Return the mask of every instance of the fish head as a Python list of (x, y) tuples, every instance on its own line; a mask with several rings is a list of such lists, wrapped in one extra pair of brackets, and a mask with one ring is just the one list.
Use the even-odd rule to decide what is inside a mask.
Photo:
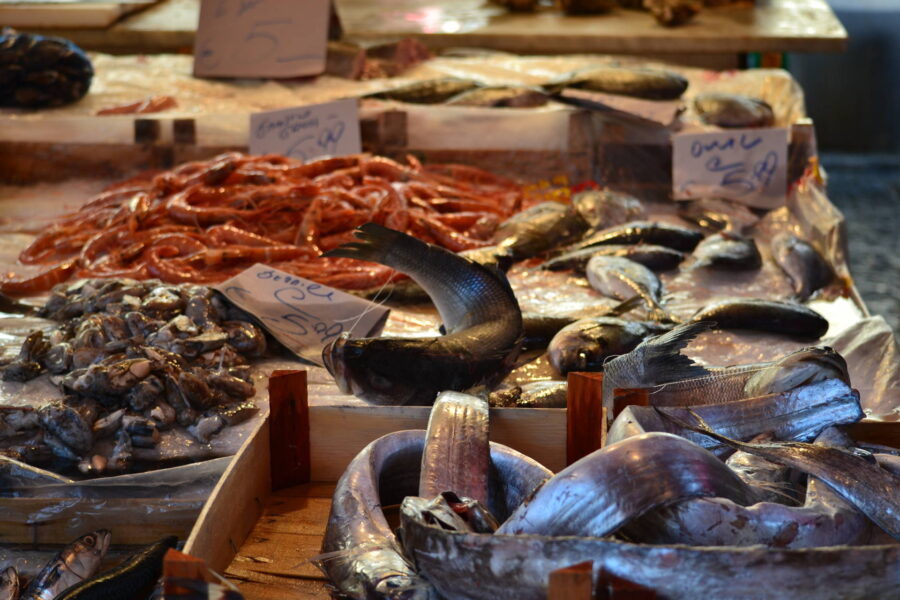
[(375, 598), (391, 600), (429, 600), (431, 597), (431, 586), (418, 577), (402, 574), (393, 574), (378, 581), (375, 585), (370, 597)]
[[(419, 393), (419, 386), (414, 384), (415, 377), (398, 376), (398, 368), (385, 353), (379, 351), (382, 343), (390, 340), (370, 339), (351, 339), (347, 331), (324, 348), (322, 355), (324, 365), (334, 379), (342, 393), (351, 394), (363, 399), (380, 404), (405, 404)], [(414, 368), (411, 364), (405, 368)]]
[(66, 557), (66, 567), (81, 579), (85, 579), (94, 575), (98, 570), (101, 562), (109, 547), (111, 539), (111, 532), (105, 529), (98, 529), (79, 538), (72, 546), (72, 553)]

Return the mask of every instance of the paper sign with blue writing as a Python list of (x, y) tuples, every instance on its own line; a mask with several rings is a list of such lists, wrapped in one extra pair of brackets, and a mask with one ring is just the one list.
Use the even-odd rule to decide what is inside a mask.
[(200, 77), (285, 78), (315, 75), (324, 73), (330, 0), (202, 0), (194, 48), (194, 75)]
[(249, 149), (251, 154), (261, 154), (274, 153), (306, 161), (325, 155), (337, 156), (361, 152), (358, 102), (355, 98), (280, 110), (255, 113), (250, 116), (250, 132)]
[(355, 338), (376, 336), (381, 333), (390, 311), (382, 306), (341, 291), (290, 274), (263, 264), (257, 264), (232, 278), (215, 286), (230, 301), (258, 318), (263, 326), (278, 340), (299, 356), (322, 367), (321, 350), (343, 333), (348, 332)]
[(675, 199), (690, 199), (706, 197), (719, 197), (731, 199), (754, 207), (770, 209), (783, 205), (786, 197), (787, 184), (788, 132), (785, 128), (766, 128), (762, 129), (734, 129), (705, 133), (684, 133), (673, 135), (673, 194)]

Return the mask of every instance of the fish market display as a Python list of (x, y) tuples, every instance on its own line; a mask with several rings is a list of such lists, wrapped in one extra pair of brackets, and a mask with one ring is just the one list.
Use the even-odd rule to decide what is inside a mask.
[(487, 246), (497, 224), (523, 206), (522, 188), (513, 182), (470, 166), (437, 164), (424, 166), (414, 159), (408, 164), (366, 154), (323, 159), (306, 163), (276, 155), (258, 156), (228, 153), (206, 161), (191, 162), (153, 177), (126, 181), (99, 194), (79, 210), (60, 218), (19, 254), (20, 265), (0, 278), (0, 292), (17, 295), (36, 294), (72, 277), (102, 277), (157, 278), (170, 283), (209, 283), (222, 281), (259, 261), (302, 277), (344, 289), (364, 289), (379, 286), (395, 276), (389, 268), (345, 259), (320, 257), (322, 253), (352, 239), (352, 229), (366, 222), (380, 223), (456, 251)]
[(771, 127), (774, 123), (775, 119), (773, 110), (769, 104), (759, 99), (741, 95), (716, 92), (709, 92), (700, 94), (694, 98), (694, 108), (702, 120), (711, 125), (727, 128)]
[(3, 28), (0, 32), (0, 79), (3, 83), (0, 89), (0, 106), (7, 107), (36, 108), (55, 107), (74, 102), (80, 99), (88, 92), (94, 72), (90, 60), (83, 50), (70, 41), (62, 38), (17, 32), (10, 28)]
[(633, 221), (621, 225), (602, 230), (584, 238), (578, 242), (577, 247), (582, 248), (601, 245), (610, 245), (656, 244), (684, 252), (691, 252), (704, 237), (702, 233), (683, 227), (662, 222)]
[(650, 335), (663, 333), (669, 330), (670, 326), (648, 321), (631, 321), (613, 317), (599, 317), (582, 319), (563, 328), (552, 339), (548, 347), (548, 357), (552, 365), (563, 375), (573, 371), (600, 371), (608, 358), (628, 353), (635, 348)]
[(706, 306), (693, 315), (692, 320), (712, 322), (716, 328), (727, 329), (750, 329), (816, 339), (825, 334), (828, 328), (828, 321), (815, 311), (800, 304), (757, 299), (725, 299)]
[(545, 87), (554, 91), (567, 87), (579, 88), (588, 90), (652, 100), (673, 100), (679, 98), (687, 88), (689, 82), (678, 73), (660, 69), (608, 66), (598, 66), (582, 69), (566, 75), (555, 81), (550, 83)]
[(691, 268), (703, 268), (733, 270), (751, 270), (761, 268), (762, 260), (758, 249), (753, 239), (742, 236), (726, 231), (706, 238), (696, 247), (692, 255), (694, 261)]
[(676, 268), (685, 258), (684, 253), (668, 247), (650, 244), (638, 244), (636, 245), (610, 245), (592, 246), (587, 248), (571, 251), (550, 259), (542, 264), (541, 268), (554, 271), (563, 270), (571, 270), (583, 273), (590, 259), (595, 256), (611, 256), (624, 258), (655, 271), (663, 271)]
[(640, 297), (646, 305), (652, 318), (665, 321), (668, 317), (661, 305), (663, 291), (662, 284), (656, 275), (648, 268), (638, 263), (622, 257), (601, 255), (595, 255), (588, 262), (585, 269), (588, 281), (593, 288), (605, 296), (612, 297), (623, 301), (636, 296)]
[(791, 234), (783, 233), (774, 237), (771, 243), (773, 256), (775, 260), (788, 276), (798, 299), (802, 301), (807, 299), (816, 291), (825, 286), (833, 279), (834, 275), (831, 269), (823, 258), (811, 244)]
[(1, 369), (4, 381), (25, 381), (48, 371), (65, 397), (38, 408), (14, 407), (0, 411), (2, 453), (39, 466), (53, 464), (63, 468), (76, 466), (84, 475), (126, 471), (143, 458), (153, 460), (155, 448), (164, 434), (178, 425), (203, 444), (226, 426), (243, 422), (258, 410), (250, 399), (255, 393), (248, 360), (262, 355), (266, 348), (265, 335), (241, 313), (214, 295), (211, 289), (200, 286), (174, 286), (151, 280), (93, 279), (56, 287), (40, 314), (61, 323), (51, 331), (36, 330), (29, 335), (17, 358)]
[(440, 390), (462, 391), (480, 383), (496, 382), (509, 372), (520, 350), (524, 335), (521, 312), (512, 289), (502, 272), (479, 264), (399, 232), (370, 223), (360, 227), (356, 234), (360, 241), (329, 251), (327, 255), (374, 261), (394, 268), (411, 276), (430, 296), (441, 317), (446, 335), (435, 338), (374, 338), (352, 339), (345, 333), (323, 349), (323, 361), (343, 391), (382, 404), (430, 404)]
[(111, 536), (109, 531), (101, 529), (82, 536), (67, 546), (36, 575), (22, 591), (19, 600), (53, 600), (67, 589), (92, 577), (99, 571), (101, 562), (109, 547)]

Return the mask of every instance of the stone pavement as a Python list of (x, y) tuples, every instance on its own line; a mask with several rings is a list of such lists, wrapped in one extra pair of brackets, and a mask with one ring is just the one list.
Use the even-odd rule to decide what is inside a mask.
[(886, 155), (834, 154), (824, 153), (822, 159), (828, 178), (828, 197), (843, 213), (847, 222), (850, 268), (851, 273), (862, 296), (872, 314), (882, 314), (897, 334), (900, 334), (900, 243), (900, 156)]

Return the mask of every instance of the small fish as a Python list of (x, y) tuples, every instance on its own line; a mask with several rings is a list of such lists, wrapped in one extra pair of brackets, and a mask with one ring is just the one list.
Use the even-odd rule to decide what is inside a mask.
[(740, 128), (769, 127), (773, 125), (775, 121), (774, 113), (770, 105), (762, 100), (744, 95), (718, 92), (706, 92), (696, 96), (693, 103), (694, 109), (703, 121), (709, 124), (724, 128)]
[(569, 270), (583, 273), (589, 260), (596, 255), (622, 257), (642, 265), (654, 271), (664, 271), (673, 269), (681, 263), (685, 256), (683, 252), (663, 246), (651, 244), (638, 244), (634, 245), (606, 245), (596, 246), (570, 251), (548, 260), (541, 265), (542, 269), (554, 271)]
[(801, 386), (833, 379), (841, 381), (850, 386), (850, 381), (847, 363), (841, 355), (828, 347), (807, 347), (789, 354), (762, 369), (750, 377), (744, 387), (745, 394), (749, 397), (786, 392)]
[(495, 534), (604, 537), (613, 533), (633, 519), (653, 508), (689, 498), (708, 496), (729, 498), (741, 504), (756, 502), (754, 492), (718, 458), (695, 444), (675, 435), (664, 433), (648, 433), (629, 438), (591, 453), (556, 474), (502, 524)]
[(900, 539), (900, 496), (896, 493), (900, 486), (900, 477), (878, 466), (869, 452), (798, 442), (745, 443), (716, 433), (694, 415), (694, 425), (681, 420), (661, 408), (660, 413), (681, 427), (700, 433), (729, 446), (796, 469), (820, 480), (845, 500), (855, 507), (895, 539)]
[(493, 407), (547, 408), (565, 408), (567, 404), (567, 381), (534, 381), (505, 390), (494, 391), (489, 395), (488, 402)]
[(0, 573), (0, 600), (16, 600), (19, 596), (20, 582), (17, 571), (15, 567), (8, 567)]
[(723, 230), (740, 233), (757, 223), (760, 219), (752, 210), (740, 203), (721, 198), (712, 197), (688, 201), (678, 201), (678, 213), (680, 217), (707, 230), (718, 231)]
[(558, 316), (528, 313), (523, 313), (523, 321), (524, 335), (523, 350), (546, 348), (553, 338), (564, 328), (582, 319), (598, 317), (613, 317), (620, 316), (641, 306), (642, 302), (640, 296), (636, 296), (610, 307), (599, 303), (589, 306), (584, 310), (578, 311), (577, 316)]
[(518, 108), (527, 108), (543, 106), (548, 102), (549, 98), (547, 94), (539, 89), (524, 87), (498, 86), (496, 87), (483, 87), (467, 90), (456, 95), (443, 102), (448, 106), (499, 107)]
[(761, 268), (762, 260), (754, 239), (723, 230), (723, 232), (709, 236), (698, 245), (693, 253), (693, 262), (690, 268), (708, 268), (718, 270), (755, 270)]
[(548, 357), (551, 364), (563, 375), (575, 371), (602, 371), (608, 358), (625, 354), (633, 350), (648, 336), (668, 331), (672, 327), (651, 322), (631, 321), (613, 317), (598, 317), (579, 320), (561, 329), (553, 338), (548, 346)]
[(571, 200), (571, 204), (577, 213), (587, 222), (591, 229), (601, 229), (623, 224), (644, 218), (645, 212), (642, 203), (636, 198), (628, 194), (607, 189), (598, 190), (587, 190), (574, 195)]
[(834, 278), (834, 273), (829, 265), (811, 244), (791, 234), (784, 233), (775, 236), (771, 242), (772, 253), (775, 261), (788, 276), (798, 300), (803, 301), (809, 298), (813, 293), (829, 284)]
[(543, 202), (517, 214), (500, 224), (493, 238), (499, 251), (508, 256), (515, 262), (539, 255), (551, 249), (576, 239), (587, 231), (589, 224), (569, 205), (565, 205), (555, 202)]
[(473, 81), (455, 78), (437, 79), (413, 82), (390, 89), (366, 95), (366, 97), (418, 104), (437, 104), (442, 103), (455, 96), (469, 90), (476, 88), (477, 84)]
[(326, 255), (368, 260), (387, 265), (409, 275), (427, 291), (441, 316), (447, 335), (435, 338), (376, 338), (352, 339), (345, 333), (323, 349), (323, 361), (343, 392), (352, 393), (369, 401), (385, 404), (431, 404), (439, 391), (452, 390), (462, 391), (476, 385), (500, 380), (511, 370), (521, 348), (523, 333), (521, 311), (513, 291), (502, 272), (475, 263), (444, 249), (370, 222), (355, 232), (360, 241), (331, 250)]
[(717, 301), (699, 310), (691, 317), (691, 321), (705, 321), (714, 322), (717, 329), (748, 329), (814, 339), (818, 339), (827, 332), (829, 326), (828, 321), (815, 311), (800, 304), (758, 299), (735, 298)]
[(133, 555), (114, 568), (72, 586), (59, 595), (55, 600), (105, 600), (109, 599), (124, 600), (146, 600), (153, 590), (162, 574), (164, 557), (169, 548), (175, 548), (178, 537), (168, 536)]
[(704, 237), (702, 233), (671, 224), (660, 222), (635, 221), (605, 229), (592, 234), (581, 240), (576, 244), (576, 248), (586, 248), (592, 246), (605, 245), (657, 244), (685, 252), (691, 252)]
[(659, 279), (649, 268), (628, 259), (616, 256), (596, 255), (589, 260), (585, 270), (589, 282), (592, 288), (604, 295), (624, 301), (635, 296), (639, 296), (647, 306), (651, 318), (657, 320), (671, 320), (670, 316), (661, 308), (663, 288), (662, 284)]
[(681, 75), (671, 71), (659, 69), (603, 66), (584, 68), (566, 75), (545, 85), (545, 89), (555, 93), (566, 87), (572, 87), (613, 94), (653, 100), (672, 100), (680, 98), (688, 86), (688, 81)]
[(92, 577), (98, 572), (101, 562), (109, 547), (111, 535), (108, 530), (100, 529), (82, 536), (66, 547), (37, 574), (23, 591), (19, 600), (54, 600), (65, 590), (76, 584)]

